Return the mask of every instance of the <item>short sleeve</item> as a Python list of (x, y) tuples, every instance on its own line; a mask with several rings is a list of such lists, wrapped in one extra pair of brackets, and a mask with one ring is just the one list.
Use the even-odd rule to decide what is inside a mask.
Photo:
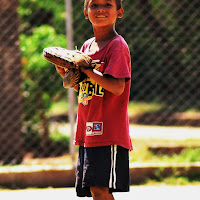
[(107, 57), (107, 63), (108, 63), (105, 69), (104, 74), (108, 74), (116, 78), (125, 78), (127, 82), (131, 77), (131, 65), (130, 54), (128, 50), (124, 47), (120, 49), (122, 50), (115, 50), (110, 52)]

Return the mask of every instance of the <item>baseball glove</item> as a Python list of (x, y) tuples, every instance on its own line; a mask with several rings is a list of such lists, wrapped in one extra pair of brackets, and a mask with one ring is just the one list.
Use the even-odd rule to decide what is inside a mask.
[(43, 55), (45, 59), (54, 64), (64, 68), (73, 68), (78, 69), (80, 65), (81, 66), (87, 68), (94, 68), (95, 66), (95, 62), (88, 56), (82, 52), (81, 52), (77, 50), (69, 50), (59, 47), (48, 47), (43, 50)]
[(66, 72), (64, 77), (63, 80), (63, 87), (68, 88), (73, 87), (88, 77), (85, 74), (81, 72), (79, 67), (81, 66), (87, 68), (95, 68), (96, 64), (96, 62), (94, 61), (88, 56), (82, 52), (81, 52), (77, 50), (69, 50), (59, 47), (48, 47), (43, 50), (43, 54), (44, 58), (55, 65), (57, 65), (60, 67), (65, 68)]
[(87, 76), (78, 69), (70, 68), (71, 69), (67, 69), (65, 75), (63, 79), (63, 87), (66, 88), (71, 88), (75, 86), (79, 83), (83, 81), (83, 80), (87, 78)]

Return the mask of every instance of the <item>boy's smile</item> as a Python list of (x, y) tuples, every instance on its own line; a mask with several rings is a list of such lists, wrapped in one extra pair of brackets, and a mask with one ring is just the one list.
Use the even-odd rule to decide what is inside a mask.
[(103, 18), (107, 17), (103, 15), (99, 15), (99, 16), (96, 17), (98, 18)]

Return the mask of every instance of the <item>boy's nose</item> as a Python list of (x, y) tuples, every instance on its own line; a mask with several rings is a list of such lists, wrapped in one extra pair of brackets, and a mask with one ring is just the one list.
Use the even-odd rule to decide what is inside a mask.
[(99, 5), (98, 8), (97, 12), (103, 12), (104, 10), (104, 6), (103, 5)]

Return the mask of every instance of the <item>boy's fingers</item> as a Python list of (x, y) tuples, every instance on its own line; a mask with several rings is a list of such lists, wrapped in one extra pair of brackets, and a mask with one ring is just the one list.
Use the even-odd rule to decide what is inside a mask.
[(57, 64), (56, 66), (55, 64), (56, 70), (63, 78), (65, 74), (65, 69), (61, 67), (60, 68)]
[(60, 67), (57, 65), (55, 65), (57, 71), (65, 72), (63, 71), (65, 71), (64, 68)]
[(56, 65), (54, 66), (58, 69), (64, 69), (58, 65)]

